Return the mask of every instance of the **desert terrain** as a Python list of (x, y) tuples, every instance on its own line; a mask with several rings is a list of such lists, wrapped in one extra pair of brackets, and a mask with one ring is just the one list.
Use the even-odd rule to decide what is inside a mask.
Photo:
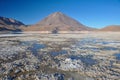
[(0, 17), (0, 80), (120, 80), (120, 30), (120, 26), (118, 25), (112, 25), (104, 27), (105, 28), (98, 29), (87, 26), (68, 16), (60, 12), (55, 12), (42, 19), (41, 21), (32, 25), (27, 25), (15, 19), (3, 17)]
[(0, 80), (120, 80), (120, 0), (0, 0)]
[(27, 32), (16, 34), (0, 34), (0, 80), (120, 80), (120, 32), (108, 32), (84, 31), (80, 31), (82, 32), (70, 33), (61, 33), (55, 34), (47, 33), (31, 32)]

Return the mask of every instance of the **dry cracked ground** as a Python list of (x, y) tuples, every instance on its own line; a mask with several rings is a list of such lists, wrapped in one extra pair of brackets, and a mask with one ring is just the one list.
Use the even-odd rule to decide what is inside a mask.
[(85, 32), (87, 33), (82, 32), (78, 34), (38, 34), (40, 33), (28, 34), (0, 34), (0, 80), (120, 80), (120, 32)]

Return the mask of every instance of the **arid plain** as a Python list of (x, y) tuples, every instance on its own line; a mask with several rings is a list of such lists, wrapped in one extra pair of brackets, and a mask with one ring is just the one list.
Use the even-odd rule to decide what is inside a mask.
[(93, 32), (87, 31), (80, 31), (82, 32), (70, 33), (61, 33), (55, 34), (47, 33), (31, 32), (29, 33), (27, 32), (19, 34), (0, 34), (0, 79), (3, 80), (32, 80), (30, 79), (39, 80), (119, 80), (120, 76), (120, 32), (97, 32), (91, 31)]

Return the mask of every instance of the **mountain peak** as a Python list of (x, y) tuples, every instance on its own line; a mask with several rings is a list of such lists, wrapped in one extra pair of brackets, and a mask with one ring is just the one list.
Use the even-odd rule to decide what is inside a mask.
[(52, 14), (57, 15), (63, 15), (63, 13), (61, 12), (55, 12)]
[(58, 17), (56, 18), (63, 16), (64, 16), (64, 14), (60, 12), (55, 12), (51, 14), (47, 17)]
[(33, 26), (35, 26), (39, 28), (39, 29), (44, 31), (45, 30), (51, 31), (55, 29), (56, 28), (62, 31), (74, 31), (83, 30), (87, 30), (91, 29), (87, 27), (74, 19), (60, 12), (56, 12), (52, 14), (51, 14)]

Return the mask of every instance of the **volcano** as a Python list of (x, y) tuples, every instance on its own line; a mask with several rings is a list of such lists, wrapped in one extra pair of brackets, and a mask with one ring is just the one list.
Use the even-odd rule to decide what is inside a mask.
[(51, 14), (36, 24), (29, 27), (28, 26), (26, 30), (29, 31), (51, 31), (56, 29), (60, 31), (86, 31), (91, 30), (93, 29), (86, 26), (72, 18), (67, 16), (67, 15), (64, 14), (60, 12), (56, 12), (52, 14)]

